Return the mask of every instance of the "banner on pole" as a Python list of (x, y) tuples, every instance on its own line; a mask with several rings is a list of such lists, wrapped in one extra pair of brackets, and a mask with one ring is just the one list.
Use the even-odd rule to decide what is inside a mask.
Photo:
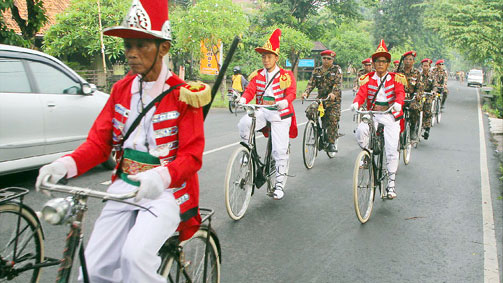
[(200, 62), (200, 73), (203, 74), (214, 75), (218, 75), (220, 67), (222, 63), (222, 55), (223, 45), (221, 41), (219, 40), (217, 45), (214, 45), (208, 48), (202, 40), (200, 44), (201, 48), (201, 54), (202, 54)]

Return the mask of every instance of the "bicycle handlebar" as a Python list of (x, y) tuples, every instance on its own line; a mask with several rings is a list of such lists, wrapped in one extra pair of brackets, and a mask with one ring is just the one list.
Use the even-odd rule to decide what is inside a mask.
[(364, 111), (360, 110), (356, 110), (356, 113), (363, 114), (386, 114), (391, 112), (392, 108), (391, 106), (390, 108), (389, 108), (385, 111), (378, 111), (370, 110)]
[(269, 105), (253, 104), (244, 104), (238, 103), (237, 105), (248, 109), (252, 109), (256, 111), (257, 109), (262, 108), (275, 108), (276, 110), (278, 109), (278, 105), (276, 104)]
[(321, 102), (329, 100), (328, 96), (327, 98), (322, 98), (324, 99), (318, 98), (303, 98), (302, 100), (302, 104), (305, 101), (312, 101)]
[(47, 181), (51, 176), (47, 176), (41, 183), (41, 189), (51, 191), (65, 193), (75, 195), (80, 195), (95, 198), (106, 200), (110, 200), (114, 201), (123, 202), (123, 200), (135, 197), (138, 191), (138, 190), (129, 193), (123, 194), (112, 194), (104, 192), (93, 190), (92, 189), (66, 185), (54, 184)]

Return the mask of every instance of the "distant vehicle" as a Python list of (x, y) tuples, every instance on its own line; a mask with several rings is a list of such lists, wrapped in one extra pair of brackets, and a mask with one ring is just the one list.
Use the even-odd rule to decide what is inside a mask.
[(469, 71), (467, 78), (467, 86), (476, 85), (481, 86), (482, 88), (484, 79), (483, 78), (483, 74), (482, 70), (474, 69), (473, 69)]
[[(96, 90), (96, 86), (87, 82), (75, 72), (57, 59), (44, 53), (24, 48), (0, 44), (0, 175), (33, 169), (51, 162), (72, 151), (86, 139), (88, 131), (108, 99), (109, 95)], [(114, 166), (113, 158), (103, 164), (108, 168)]]

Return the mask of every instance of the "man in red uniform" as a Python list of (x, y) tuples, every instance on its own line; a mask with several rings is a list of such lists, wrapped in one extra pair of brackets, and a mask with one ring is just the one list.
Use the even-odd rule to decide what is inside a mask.
[[(388, 51), (384, 41), (382, 39), (376, 51), (372, 56), (375, 71), (369, 73), (359, 79), (360, 88), (353, 102), (352, 110), (357, 110), (365, 101), (368, 110), (381, 111), (387, 111), (391, 106), (392, 112), (388, 114), (376, 114), (374, 120), (376, 128), (378, 123), (384, 124), (384, 136), (388, 175), (387, 194), (387, 198), (392, 199), (396, 197), (395, 184), (395, 177), (398, 164), (398, 160), (399, 154), (398, 149), (400, 129), (400, 124), (399, 120), (403, 118), (402, 108), (404, 100), (404, 86), (407, 82), (405, 77), (400, 74), (387, 72), (391, 59), (391, 55)], [(361, 122), (356, 131), (356, 137), (359, 144), (362, 148), (367, 148), (369, 141), (369, 124)]]
[[(158, 252), (166, 239), (179, 229), (181, 239), (189, 239), (198, 228), (200, 221), (198, 206), (199, 190), (197, 171), (201, 168), (204, 139), (202, 106), (210, 100), (209, 86), (203, 85), (188, 85), (168, 70), (162, 59), (170, 49), (171, 43), (170, 23), (168, 19), (168, 2), (159, 0), (134, 0), (131, 8), (121, 26), (105, 29), (104, 34), (124, 38), (125, 54), (132, 72), (114, 85), (109, 99), (90, 130), (87, 140), (72, 153), (40, 169), (36, 185), (39, 189), (41, 180), (49, 175), (52, 183), (64, 177), (71, 178), (82, 174), (106, 160), (113, 148), (117, 151), (117, 164), (108, 193), (126, 193), (138, 190), (134, 201), (154, 212), (156, 217), (149, 212), (124, 203), (108, 202), (96, 222), (86, 250), (86, 259), (91, 282), (166, 282), (157, 272), (160, 262)], [(168, 93), (147, 112), (143, 109), (163, 92)], [(136, 127), (131, 126), (143, 111), (145, 114)]]
[[(264, 68), (254, 72), (249, 76), (250, 82), (248, 86), (239, 101), (241, 104), (248, 103), (255, 97), (257, 104), (268, 105), (277, 104), (278, 110), (264, 108), (257, 110), (256, 121), (256, 129), (262, 129), (268, 120), (271, 124), (272, 146), (272, 155), (276, 164), (276, 185), (274, 193), (274, 199), (282, 199), (284, 195), (284, 186), (287, 173), (289, 138), (295, 138), (297, 135), (297, 128), (294, 108), (292, 103), (296, 96), (296, 82), (292, 72), (283, 69), (278, 66), (281, 30), (277, 28), (271, 35), (269, 40), (262, 46), (254, 49), (261, 54)], [(244, 142), (248, 142), (249, 133), (252, 120), (248, 115), (244, 115), (239, 122), (238, 126), (241, 138)]]

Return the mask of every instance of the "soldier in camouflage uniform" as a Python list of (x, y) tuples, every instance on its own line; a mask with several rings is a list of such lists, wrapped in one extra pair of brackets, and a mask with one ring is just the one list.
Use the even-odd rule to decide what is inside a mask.
[(370, 58), (368, 58), (362, 61), (363, 68), (357, 71), (357, 74), (353, 84), (353, 91), (355, 94), (358, 90), (359, 86), (359, 78), (364, 75), (372, 71), (372, 63)]
[(419, 121), (420, 117), (420, 113), (422, 109), (422, 99), (424, 86), (421, 80), (421, 75), (419, 70), (413, 67), (416, 55), (416, 51), (409, 51), (403, 54), (403, 65), (398, 72), (403, 74), (407, 79), (407, 86), (404, 87), (405, 91), (406, 99), (414, 98), (409, 107), (410, 111), (410, 115), (411, 135), (411, 139), (417, 140), (416, 125)]
[[(334, 51), (326, 50), (321, 52), (322, 60), (322, 66), (315, 68), (305, 91), (302, 95), (303, 98), (307, 98), (314, 88), (318, 88), (318, 94), (317, 98), (323, 99), (328, 97), (330, 99), (323, 102), (325, 110), (325, 114), (322, 118), (323, 127), (327, 130), (327, 142), (329, 143), (328, 152), (337, 152), (335, 141), (338, 135), (337, 130), (337, 126), (340, 118), (341, 108), (341, 95), (342, 73), (341, 68), (337, 65), (333, 64), (336, 54)], [(306, 116), (310, 119), (316, 116), (317, 107), (314, 102), (306, 110)]]
[[(426, 58), (421, 61), (422, 67), (421, 80), (424, 86), (424, 92), (433, 92), (433, 86), (434, 82), (433, 75), (430, 71), (432, 60), (428, 58)], [(423, 108), (423, 127), (425, 130), (423, 136), (426, 141), (429, 136), (429, 132), (431, 127), (432, 117), (431, 106), (432, 108), (433, 95), (425, 96)]]
[(436, 93), (441, 92), (443, 93), (441, 107), (444, 108), (444, 106), (448, 93), (447, 85), (448, 77), (446, 70), (444, 70), (444, 61), (445, 60), (441, 59), (436, 61), (436, 67), (433, 69), (434, 87), (433, 91)]

